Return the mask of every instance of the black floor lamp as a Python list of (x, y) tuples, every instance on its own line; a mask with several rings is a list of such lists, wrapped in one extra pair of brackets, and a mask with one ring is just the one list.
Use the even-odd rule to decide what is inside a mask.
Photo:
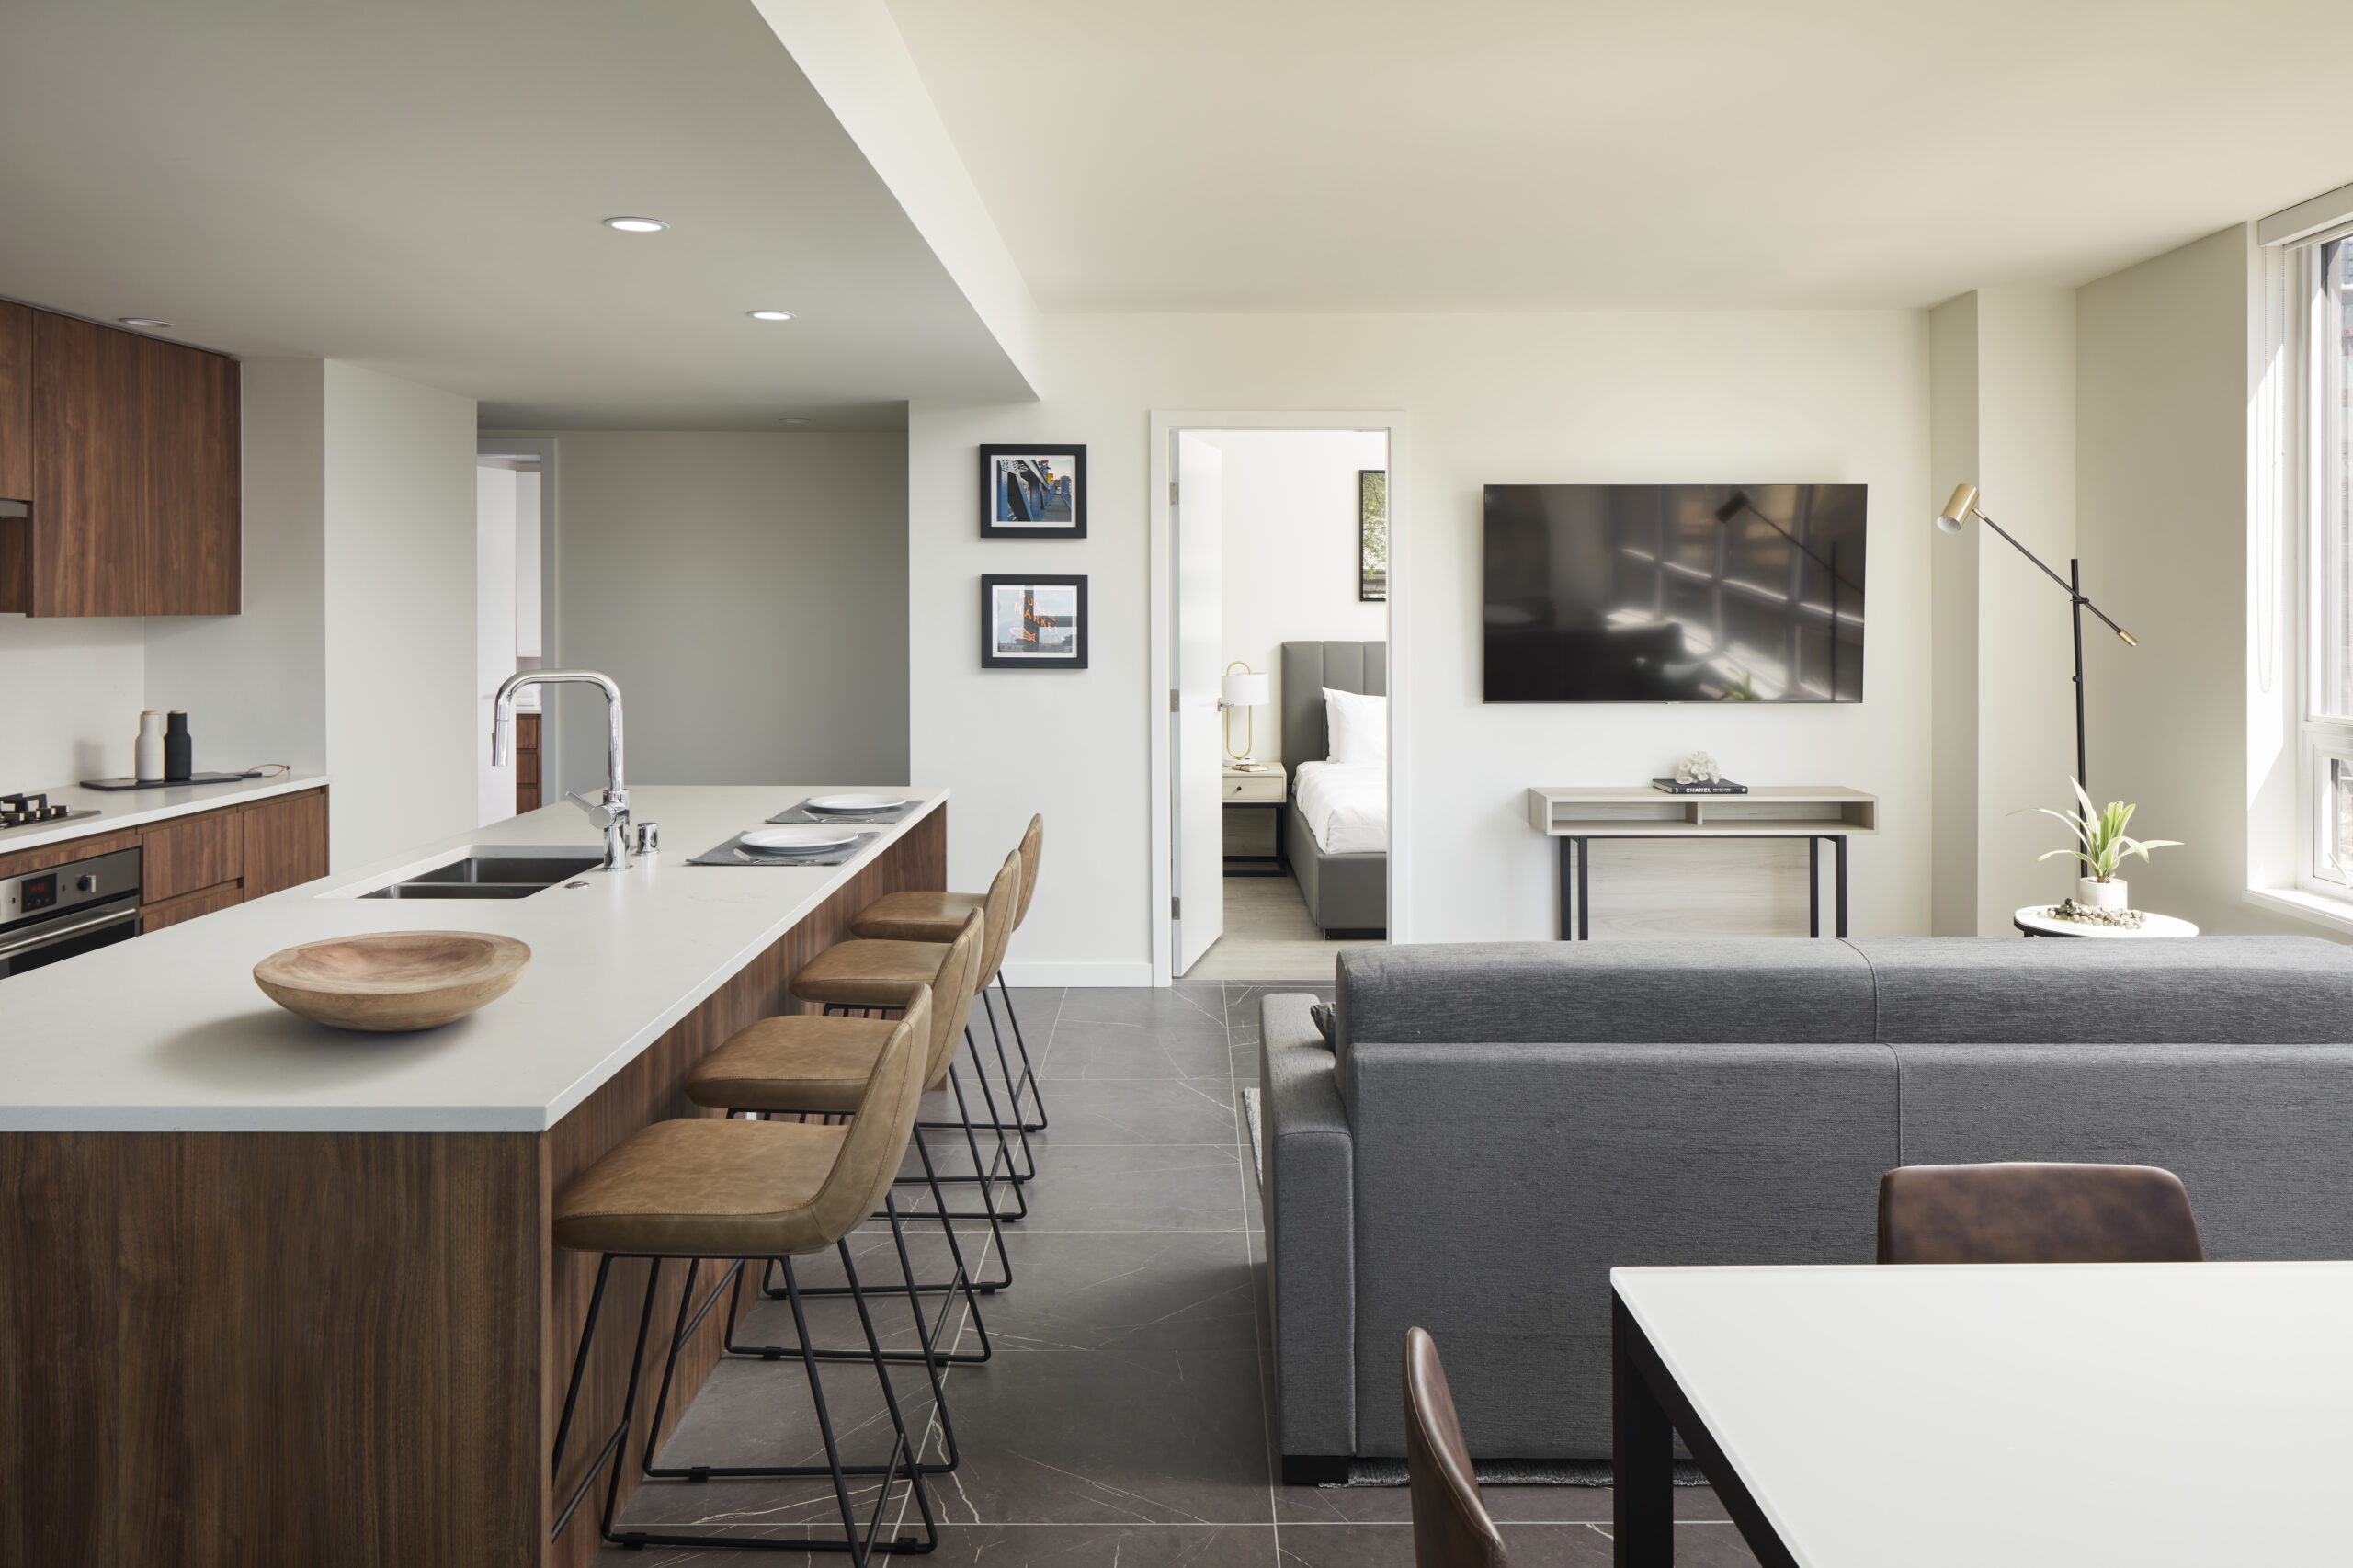
[(2071, 557), (2069, 577), (2063, 578), (1977, 506), (1978, 490), (1973, 484), (1962, 483), (1955, 489), (1945, 509), (1936, 518), (1936, 527), (1948, 534), (1960, 534), (1967, 518), (1973, 516), (2008, 542), (2071, 596), (2074, 629), (2074, 676), (2076, 715), (2076, 782), (2089, 794), (2086, 768), (2086, 720), (2081, 616), (2086, 608), (2108, 625), (2127, 646), (2138, 647), (2137, 640), (2081, 593), (2079, 561)]

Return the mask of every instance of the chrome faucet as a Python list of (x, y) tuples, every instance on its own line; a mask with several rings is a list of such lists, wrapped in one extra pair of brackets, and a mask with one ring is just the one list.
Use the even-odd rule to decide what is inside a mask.
[(599, 687), (607, 698), (608, 719), (608, 784), (598, 804), (569, 790), (565, 796), (588, 812), (590, 821), (605, 834), (605, 870), (617, 871), (630, 869), (631, 811), (624, 778), (622, 699), (616, 683), (601, 673), (582, 670), (521, 671), (505, 681), (494, 697), (492, 744), (493, 766), (505, 766), (511, 760), (515, 694), (525, 686), (566, 683), (588, 684)]

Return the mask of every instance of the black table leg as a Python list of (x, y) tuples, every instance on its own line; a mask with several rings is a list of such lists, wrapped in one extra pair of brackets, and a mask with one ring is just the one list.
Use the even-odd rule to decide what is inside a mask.
[(1613, 1291), (1613, 1527), (1615, 1568), (1666, 1568), (1674, 1562), (1673, 1510), (1673, 1429), (1666, 1411), (1650, 1387), (1635, 1357), (1642, 1332)]
[(1836, 936), (1844, 939), (1848, 934), (1847, 903), (1847, 840), (1843, 835), (1835, 838), (1836, 917)]
[(1809, 847), (1809, 937), (1816, 939), (1820, 937), (1821, 904), (1819, 881), (1819, 838), (1811, 836), (1808, 840)]
[(1576, 901), (1579, 940), (1590, 940), (1589, 915), (1589, 839), (1581, 837), (1575, 840), (1578, 846), (1577, 894)]
[(1574, 839), (1563, 835), (1558, 840), (1559, 869), (1559, 938), (1565, 941), (1574, 939)]

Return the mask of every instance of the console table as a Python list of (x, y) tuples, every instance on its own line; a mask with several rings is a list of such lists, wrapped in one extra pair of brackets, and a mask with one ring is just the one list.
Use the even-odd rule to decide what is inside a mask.
[(1820, 848), (1825, 839), (1834, 846), (1835, 936), (1847, 936), (1847, 838), (1876, 832), (1876, 796), (1837, 786), (1759, 786), (1744, 794), (1675, 795), (1646, 786), (1635, 788), (1531, 787), (1528, 791), (1530, 825), (1560, 843), (1560, 933), (1562, 939), (1590, 939), (1587, 886), (1591, 838), (1707, 839), (1746, 838), (1804, 838), (1809, 844), (1810, 936), (1821, 934)]

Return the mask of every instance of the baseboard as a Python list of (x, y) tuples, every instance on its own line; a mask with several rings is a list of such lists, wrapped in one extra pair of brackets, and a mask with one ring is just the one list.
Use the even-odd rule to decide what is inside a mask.
[(1005, 981), (1014, 987), (1150, 987), (1153, 983), (1152, 967), (1148, 960), (1131, 962), (1093, 962), (1006, 961), (1002, 966)]

